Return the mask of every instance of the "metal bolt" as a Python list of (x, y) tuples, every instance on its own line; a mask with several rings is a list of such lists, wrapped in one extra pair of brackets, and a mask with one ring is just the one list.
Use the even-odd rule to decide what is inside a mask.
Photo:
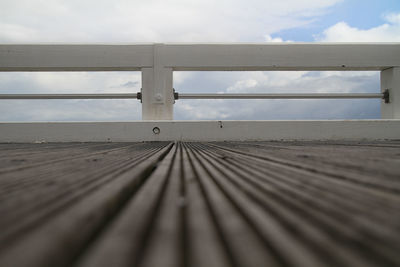
[(159, 93), (158, 92), (155, 96), (156, 101), (161, 101), (162, 99), (162, 95)]
[(387, 90), (384, 90), (382, 97), (382, 98), (386, 104), (389, 103), (390, 103), (390, 93), (389, 89), (385, 89)]
[(160, 134), (160, 128), (156, 127), (154, 127), (152, 131), (153, 131), (153, 133), (157, 135)]

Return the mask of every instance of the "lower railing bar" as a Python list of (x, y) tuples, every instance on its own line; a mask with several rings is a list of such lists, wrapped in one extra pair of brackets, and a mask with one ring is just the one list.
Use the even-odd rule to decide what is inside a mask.
[(224, 94), (200, 94), (182, 93), (178, 93), (178, 99), (351, 99), (374, 98), (383, 98), (385, 94), (381, 93), (333, 93), (329, 94), (325, 93), (293, 94)]
[[(379, 98), (384, 99), (387, 104), (389, 101), (389, 91), (387, 90), (383, 93), (330, 93), (332, 94), (322, 93), (296, 94), (221, 94), (206, 94), (174, 93), (174, 98), (176, 99), (354, 99)], [(103, 94), (0, 94), (0, 100), (25, 99), (92, 99), (142, 99), (142, 94), (140, 92), (136, 93)]]
[(141, 98), (140, 93), (120, 93), (118, 94), (0, 94), (0, 99), (4, 99), (2, 100), (9, 99), (139, 99)]

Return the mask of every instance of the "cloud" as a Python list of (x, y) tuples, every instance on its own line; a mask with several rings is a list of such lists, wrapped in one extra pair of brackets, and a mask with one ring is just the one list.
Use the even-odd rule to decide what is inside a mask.
[(131, 92), (131, 93), (139, 91), (141, 87), (141, 76), (140, 72), (0, 72), (0, 93), (126, 93)]
[[(43, 93), (135, 93), (139, 91), (141, 86), (140, 72), (40, 72), (0, 72), (0, 94), (17, 94), (30, 93), (34, 94)], [(141, 102), (135, 99), (133, 100), (0, 100), (0, 121), (110, 121), (139, 120), (141, 117)]]
[[(366, 92), (371, 93), (379, 91), (379, 74), (375, 72), (333, 72), (285, 71), (275, 72), (206, 72), (198, 76), (194, 74), (176, 88), (179, 92), (206, 93), (198, 88), (214, 88), (214, 92), (227, 93), (355, 93)], [(379, 111), (380, 99), (375, 100), (208, 100), (178, 100), (175, 105), (175, 117), (179, 120), (197, 119), (202, 120), (229, 119), (234, 120), (299, 119), (346, 119), (369, 118), (379, 118)]]
[(125, 83), (120, 86), (121, 87), (131, 88), (135, 88), (139, 85), (139, 81), (129, 81)]
[(400, 13), (392, 13), (384, 16), (386, 23), (369, 29), (358, 29), (358, 28), (349, 26), (346, 22), (340, 22), (334, 25), (323, 31), (322, 35), (316, 37), (316, 41), (327, 42), (400, 42)]
[(15, 24), (11, 24), (1, 23), (0, 21), (0, 41), (5, 41), (30, 42), (37, 38), (37, 32), (36, 30), (26, 26)]
[(273, 42), (277, 43), (284, 42), (283, 39), (278, 37), (276, 38), (270, 37), (272, 36), (268, 34), (266, 35), (265, 36), (265, 41), (268, 42)]
[(1, 100), (0, 111), (0, 121), (6, 122), (27, 121), (108, 121), (116, 121), (141, 120), (141, 106), (139, 101), (135, 100)]
[(175, 105), (175, 119), (180, 120), (219, 120), (223, 119), (228, 120), (285, 120), (336, 119), (380, 119), (380, 100), (216, 100), (203, 102), (205, 100), (179, 100)]
[(400, 13), (390, 13), (386, 15), (383, 17), (390, 23), (400, 25)]
[(221, 41), (225, 42), (240, 41), (264, 41), (264, 36), (284, 29), (300, 27), (309, 24), (317, 16), (323, 15), (327, 9), (342, 0), (283, 0), (279, 1), (265, 0), (223, 0), (219, 1), (209, 0), (123, 0), (113, 1), (91, 0), (82, 1), (74, 0), (65, 1), (59, 0), (46, 1), (42, 0), (1, 0), (0, 5), (0, 42), (171, 42), (198, 42)]

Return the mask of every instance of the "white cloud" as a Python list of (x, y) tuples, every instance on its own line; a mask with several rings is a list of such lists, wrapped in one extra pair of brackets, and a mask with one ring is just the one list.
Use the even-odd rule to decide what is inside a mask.
[(126, 0), (113, 1), (91, 0), (71, 0), (67, 1), (57, 0), (48, 1), (40, 0), (0, 0), (0, 42), (166, 42), (170, 41), (187, 42), (222, 41), (226, 42), (237, 41), (264, 41), (264, 36), (285, 29), (303, 26), (310, 23), (314, 17), (324, 14), (325, 10), (343, 0), (223, 0), (219, 1), (209, 0)]
[(400, 42), (400, 13), (396, 14), (392, 13), (384, 17), (387, 23), (368, 29), (358, 29), (358, 28), (349, 26), (346, 22), (340, 22), (330, 27), (323, 32), (321, 36), (316, 36), (316, 41), (327, 42)]
[(11, 24), (1, 23), (0, 21), (0, 41), (3, 40), (15, 41), (22, 42), (31, 42), (31, 41), (36, 39), (37, 37), (37, 32), (36, 30), (23, 25)]
[(384, 16), (385, 20), (393, 24), (395, 24), (400, 25), (400, 13), (390, 13)]
[(278, 37), (276, 38), (270, 37), (272, 36), (268, 34), (266, 35), (265, 36), (265, 41), (268, 42), (274, 42), (278, 43), (283, 42), (283, 39)]
[(245, 80), (237, 81), (234, 85), (227, 88), (226, 91), (228, 93), (235, 93), (248, 92), (250, 91), (258, 85), (258, 81), (253, 79), (249, 79)]

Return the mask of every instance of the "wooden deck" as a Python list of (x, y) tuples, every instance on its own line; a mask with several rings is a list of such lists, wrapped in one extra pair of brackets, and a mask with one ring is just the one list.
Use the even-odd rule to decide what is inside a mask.
[(379, 142), (249, 142), (181, 143), (158, 142), (148, 143), (82, 143), (0, 144), (0, 267), (77, 266), (81, 267), (142, 266), (161, 267), (198, 266), (210, 267), (237, 266), (400, 266), (400, 141), (383, 141)]

